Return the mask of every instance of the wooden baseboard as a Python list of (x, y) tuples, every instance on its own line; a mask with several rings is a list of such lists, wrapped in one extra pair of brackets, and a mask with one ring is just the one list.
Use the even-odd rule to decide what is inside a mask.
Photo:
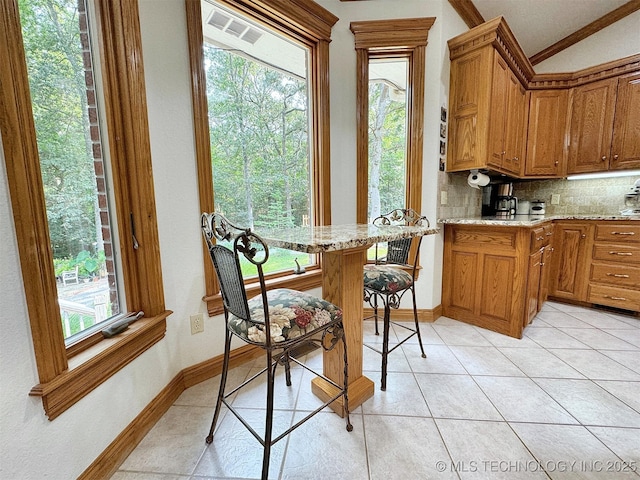
[[(169, 409), (184, 390), (196, 384), (220, 374), (222, 369), (223, 354), (186, 368), (176, 375), (170, 382), (116, 438), (77, 479), (80, 480), (90, 480), (100, 478), (110, 478), (145, 436), (157, 422)], [(245, 345), (232, 351), (230, 358), (230, 366), (233, 368), (264, 354), (263, 349), (250, 345)]]
[[(433, 309), (418, 309), (418, 318), (419, 322), (433, 322), (443, 315), (442, 305), (438, 305)], [(403, 321), (412, 321), (414, 317), (413, 310), (414, 309), (408, 308), (403, 309), (391, 310), (391, 316), (392, 320)], [(362, 310), (365, 318), (373, 315), (373, 308), (367, 307)], [(382, 311), (379, 307), (379, 315), (383, 314)]]

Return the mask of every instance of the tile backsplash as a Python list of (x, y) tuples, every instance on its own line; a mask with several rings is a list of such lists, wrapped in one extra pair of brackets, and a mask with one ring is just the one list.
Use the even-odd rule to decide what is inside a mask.
[[(612, 215), (619, 214), (625, 207), (624, 198), (639, 176), (632, 176), (598, 179), (567, 180), (563, 179), (537, 180), (515, 180), (513, 193), (519, 200), (541, 200), (546, 202), (546, 211), (547, 215), (560, 214), (599, 214)], [(446, 204), (442, 205), (440, 193), (438, 197), (440, 204), (438, 210), (438, 218), (480, 217), (481, 213), (482, 191), (468, 186), (467, 181), (468, 172), (447, 173), (439, 172), (438, 186), (440, 192), (446, 192)], [(551, 194), (559, 194), (559, 205), (551, 205)]]

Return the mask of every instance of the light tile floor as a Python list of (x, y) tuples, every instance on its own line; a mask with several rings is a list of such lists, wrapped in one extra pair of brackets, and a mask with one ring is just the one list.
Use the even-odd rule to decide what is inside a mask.
[[(270, 479), (470, 479), (474, 478), (639, 479), (640, 473), (640, 318), (548, 302), (520, 341), (444, 317), (431, 324), (420, 324), (428, 358), (422, 359), (416, 342), (409, 341), (390, 356), (387, 392), (379, 391), (380, 356), (364, 348), (364, 373), (377, 383), (374, 397), (352, 412), (353, 433), (346, 432), (344, 420), (329, 411), (320, 413), (272, 448)], [(222, 416), (212, 446), (205, 443), (218, 385), (218, 376), (185, 391), (114, 474), (111, 480), (235, 479), (260, 478), (262, 447), (230, 413)], [(281, 432), (305, 411), (313, 410), (318, 401), (310, 392), (310, 374), (299, 368), (294, 370), (294, 385), (289, 388), (280, 383), (274, 424)], [(258, 426), (263, 423), (262, 404), (264, 385), (257, 385), (247, 392), (239, 392), (234, 401)], [(256, 370), (253, 364), (234, 368), (229, 382), (236, 383)], [(377, 342), (371, 322), (365, 322), (365, 341)], [(319, 350), (308, 354), (307, 360), (318, 368), (322, 360)]]

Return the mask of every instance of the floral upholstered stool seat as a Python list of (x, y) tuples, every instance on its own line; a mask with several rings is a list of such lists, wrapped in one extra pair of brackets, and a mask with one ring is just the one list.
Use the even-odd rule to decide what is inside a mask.
[[(277, 289), (266, 292), (269, 310), (271, 340), (274, 344), (285, 343), (296, 338), (312, 334), (329, 324), (341, 321), (342, 317), (342, 310), (332, 303), (304, 292), (287, 289)], [(229, 320), (229, 328), (236, 334), (252, 344), (264, 344), (266, 340), (264, 312), (262, 297), (259, 295), (248, 301), (249, 311), (251, 320), (244, 320), (232, 315)]]
[(386, 265), (366, 264), (364, 267), (364, 284), (365, 288), (387, 293), (404, 290), (410, 287), (413, 283), (413, 279), (412, 275), (398, 267), (393, 267)]

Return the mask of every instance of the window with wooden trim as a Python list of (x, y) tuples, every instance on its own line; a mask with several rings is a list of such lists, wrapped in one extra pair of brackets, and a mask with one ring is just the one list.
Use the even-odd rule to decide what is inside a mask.
[[(377, 200), (376, 193), (379, 189), (378, 180), (386, 174), (389, 178), (402, 177), (402, 188), (392, 186), (399, 194), (394, 208), (410, 208), (421, 212), (423, 147), (425, 54), (429, 29), (435, 21), (434, 17), (352, 22), (350, 28), (355, 38), (357, 62), (357, 169), (359, 173), (357, 181), (357, 222), (366, 224), (382, 210), (384, 204)], [(382, 115), (375, 110), (386, 106), (380, 101), (382, 93), (392, 102), (390, 95), (396, 95), (398, 106), (396, 110), (403, 110), (405, 121), (397, 120), (398, 124), (403, 123), (407, 126), (404, 135), (404, 150), (398, 145), (393, 145), (395, 159), (386, 163), (389, 172), (370, 171), (370, 162), (374, 161), (377, 169), (380, 159), (375, 147), (370, 148), (371, 137), (384, 128), (369, 122), (371, 116)], [(373, 89), (382, 86), (382, 90), (376, 95)], [(376, 105), (370, 105), (370, 98), (375, 98)], [(372, 189), (375, 205), (370, 199)], [(372, 178), (375, 183), (371, 189)], [(386, 206), (392, 200), (387, 199)]]
[[(186, 0), (192, 79), (195, 133), (201, 210), (222, 212), (238, 225), (265, 228), (330, 223), (328, 46), (331, 29), (337, 18), (310, 0), (298, 0), (285, 4), (276, 0)], [(321, 281), (319, 258), (283, 251), (281, 255), (273, 249), (269, 286), (294, 286), (302, 290), (319, 286)], [(222, 306), (214, 272), (207, 260), (205, 264), (206, 298), (210, 315), (221, 312)], [(296, 260), (307, 268), (305, 274), (293, 274)]]
[[(34, 0), (9, 0), (0, 2), (0, 55), (6, 66), (0, 70), (0, 124), (20, 260), (39, 381), (29, 394), (41, 397), (46, 414), (52, 420), (163, 337), (169, 312), (165, 310), (155, 210), (137, 1)], [(97, 246), (102, 244), (107, 301), (101, 314), (106, 322), (77, 336), (72, 334), (72, 322), (65, 322), (60, 310), (66, 301), (59, 298), (59, 285), (100, 277), (98, 266), (86, 260), (99, 260)], [(64, 182), (79, 182), (78, 189), (64, 193), (69, 197), (91, 189), (96, 196), (72, 206), (64, 215), (52, 215), (51, 193)], [(55, 275), (54, 254), (62, 251), (61, 243), (82, 227), (82, 222), (89, 224), (82, 236), (72, 240), (66, 251), (81, 267), (68, 269), (68, 278)], [(117, 336), (106, 339), (101, 329), (120, 319), (117, 314), (126, 311), (144, 312), (144, 316)], [(47, 44), (37, 48), (27, 42), (41, 41), (22, 28), (40, 29)], [(47, 118), (49, 128), (42, 128), (44, 113), (64, 114), (55, 130), (55, 119)], [(63, 84), (62, 77), (72, 78), (73, 88), (56, 91), (52, 88)], [(55, 82), (37, 69), (49, 68), (57, 78)], [(95, 113), (103, 97), (103, 124)], [(56, 48), (57, 36), (66, 35), (61, 45), (70, 49)], [(76, 224), (69, 220), (74, 209), (79, 218)], [(80, 177), (72, 179), (69, 173), (76, 168)], [(86, 253), (79, 255), (72, 248), (83, 248)], [(112, 202), (106, 200), (107, 190), (112, 191)], [(117, 271), (115, 257), (122, 259)], [(106, 176), (113, 180), (108, 188)], [(103, 142), (99, 143), (101, 125)]]

